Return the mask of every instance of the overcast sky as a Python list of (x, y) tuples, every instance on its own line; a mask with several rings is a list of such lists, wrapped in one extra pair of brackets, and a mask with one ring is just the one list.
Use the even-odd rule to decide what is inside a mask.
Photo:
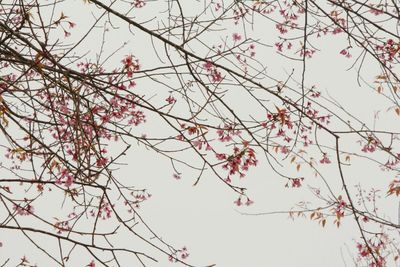
[[(297, 266), (318, 267), (354, 266), (355, 240), (360, 236), (353, 220), (348, 218), (339, 229), (330, 222), (324, 227), (308, 218), (297, 218), (293, 220), (279, 211), (288, 211), (301, 201), (310, 201), (313, 208), (323, 204), (313, 197), (307, 185), (321, 187), (322, 182), (310, 175), (304, 187), (297, 189), (285, 189), (285, 181), (272, 171), (265, 159), (260, 156), (259, 166), (251, 170), (239, 184), (248, 187), (248, 192), (255, 204), (249, 207), (237, 207), (232, 203), (237, 197), (209, 171), (204, 174), (197, 186), (192, 186), (198, 174), (182, 167), (182, 179), (177, 180), (172, 177), (173, 171), (169, 160), (133, 143), (132, 147), (121, 161), (125, 163), (115, 174), (125, 181), (130, 181), (139, 188), (147, 188), (152, 196), (139, 210), (149, 225), (164, 239), (178, 247), (186, 246), (190, 252), (189, 263), (199, 266), (214, 264), (219, 267), (266, 266), (291, 267)], [(307, 61), (306, 80), (307, 86), (316, 85), (323, 94), (339, 101), (343, 107), (370, 126), (374, 126), (373, 114), (387, 104), (365, 85), (357, 85), (355, 69), (347, 70), (353, 62), (339, 55), (344, 38), (327, 37), (317, 43), (321, 51)], [(121, 20), (112, 18), (116, 30), (108, 26), (104, 55), (127, 42), (124, 47), (106, 65), (120, 64), (121, 56), (132, 53), (139, 59), (143, 69), (162, 65), (153, 49), (149, 37), (135, 28), (132, 35)], [(15, 258), (6, 266), (14, 266), (20, 257), (25, 254), (40, 266), (50, 266), (47, 259), (41, 254), (20, 234), (2, 231), (0, 236), (5, 246), (0, 250), (0, 263), (9, 257)], [(71, 30), (71, 42), (83, 35), (94, 22), (92, 15), (98, 16), (99, 12), (91, 5), (84, 4), (81, 0), (71, 0), (63, 4), (62, 11), (76, 23), (77, 27)], [(282, 79), (295, 68), (295, 78), (299, 79), (301, 64), (282, 57), (271, 47), (261, 47), (256, 58), (268, 66), (268, 74)], [(374, 184), (378, 180), (392, 180), (383, 175), (378, 166), (367, 165), (360, 160), (355, 160), (352, 167), (344, 169), (352, 184), (361, 182)], [(100, 47), (101, 29), (97, 29), (82, 43), (80, 52), (89, 52), (88, 57), (94, 58)], [(161, 15), (156, 12), (166, 6), (164, 1), (153, 1), (144, 8), (134, 12), (138, 22)], [(276, 34), (273, 24), (259, 26), (255, 20), (254, 30), (247, 32), (272, 45)], [(168, 90), (143, 79), (137, 82), (137, 90), (164, 99)], [(244, 116), (258, 111), (242, 102), (240, 95), (227, 95), (233, 106), (243, 105), (240, 113)], [(341, 188), (335, 167), (321, 168), (337, 193)], [(62, 198), (54, 196), (55, 202), (43, 204), (51, 216), (60, 216)], [(150, 115), (149, 124), (137, 129), (137, 133), (161, 133), (166, 130), (157, 123), (152, 123)], [(66, 266), (83, 266), (89, 262), (90, 257), (76, 254)], [(376, 66), (366, 62), (362, 71), (365, 78), (372, 79), (378, 72)], [(390, 118), (383, 114), (377, 128), (395, 130)], [(158, 255), (159, 263), (148, 262), (148, 266), (179, 266), (169, 263), (166, 255)], [(243, 29), (230, 25), (225, 34), (229, 38), (234, 31), (243, 34)], [(127, 235), (119, 235), (120, 243), (130, 244), (137, 242)], [(160, 58), (167, 59), (162, 46), (155, 42)], [(126, 266), (138, 266), (137, 262), (129, 263), (133, 259), (127, 258)], [(196, 12), (195, 8), (186, 7), (185, 13)], [(254, 214), (276, 212), (269, 215), (244, 215), (243, 213)], [(218, 39), (209, 39), (209, 44), (216, 44)]]

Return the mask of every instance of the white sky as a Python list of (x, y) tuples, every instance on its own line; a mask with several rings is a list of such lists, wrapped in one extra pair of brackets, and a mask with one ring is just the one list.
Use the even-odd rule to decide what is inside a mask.
[[(232, 203), (237, 197), (209, 172), (205, 173), (196, 187), (192, 186), (196, 178), (196, 173), (183, 168), (182, 179), (178, 181), (172, 178), (173, 171), (169, 161), (153, 152), (134, 145), (123, 161), (128, 164), (121, 167), (117, 173), (122, 179), (130, 181), (139, 188), (146, 188), (154, 195), (140, 209), (142, 215), (153, 229), (167, 241), (177, 247), (187, 246), (190, 254), (189, 263), (199, 266), (214, 264), (219, 267), (266, 266), (288, 267), (297, 266), (317, 267), (324, 266), (354, 266), (352, 258), (355, 254), (354, 238), (358, 238), (359, 233), (352, 219), (348, 218), (338, 230), (331, 222), (324, 228), (307, 218), (289, 219), (287, 214), (256, 216), (243, 215), (239, 212), (252, 213), (282, 211), (288, 210), (300, 201), (311, 201), (315, 207), (322, 204), (312, 196), (306, 186), (299, 189), (288, 189), (284, 187), (285, 181), (278, 178), (260, 155), (260, 166), (253, 168), (239, 184), (249, 187), (249, 194), (255, 202), (253, 206), (238, 208)], [(316, 84), (323, 94), (330, 95), (337, 100), (349, 111), (372, 127), (374, 112), (387, 103), (369, 88), (357, 86), (354, 70), (346, 71), (353, 61), (340, 56), (339, 52), (342, 47), (342, 39), (327, 37), (317, 45), (323, 50), (307, 61), (306, 84), (311, 85)], [(112, 18), (114, 25), (120, 28), (107, 32), (105, 51), (111, 51), (125, 42), (129, 42), (108, 65), (119, 64), (121, 56), (131, 53), (137, 56), (145, 69), (160, 64), (151, 46), (148, 36), (134, 29), (135, 36), (130, 35), (125, 24), (116, 18)], [(41, 267), (50, 266), (46, 258), (41, 254), (20, 235), (10, 232), (0, 232), (4, 245), (0, 250), (0, 263), (9, 257), (15, 257), (8, 266), (14, 266), (20, 256), (25, 254)], [(63, 12), (78, 24), (72, 31), (71, 42), (83, 34), (93, 21), (90, 14), (94, 7), (83, 4), (81, 0), (71, 0), (63, 4)], [(364, 183), (381, 185), (383, 179), (387, 185), (393, 177), (386, 177), (377, 166), (368, 165), (355, 159), (353, 167), (344, 169), (352, 184)], [(268, 66), (268, 74), (283, 79), (292, 68), (296, 69), (296, 79), (299, 80), (300, 64), (283, 58), (275, 53), (273, 48), (260, 49), (257, 58)], [(158, 16), (154, 11), (165, 5), (165, 1), (155, 1), (143, 9), (134, 12), (138, 21)], [(272, 23), (267, 27), (256, 23), (252, 34), (273, 44), (275, 30)], [(150, 96), (156, 92), (161, 100), (168, 95), (166, 88), (155, 87), (153, 83), (140, 80), (137, 88)], [(89, 51), (91, 56), (99, 51), (99, 38), (101, 31), (98, 31), (82, 43), (82, 52)], [(327, 167), (322, 169), (335, 190), (341, 191), (336, 169)], [(151, 133), (163, 133), (164, 129), (149, 119), (149, 124), (135, 130)], [(243, 105), (242, 114), (249, 114), (255, 110), (241, 102), (242, 98), (230, 95), (230, 100), (233, 106)], [(85, 255), (76, 255), (66, 266), (83, 266), (91, 260)], [(395, 130), (391, 116), (383, 114), (380, 122), (376, 127)], [(375, 66), (366, 64), (363, 71), (366, 78), (372, 79), (378, 72)], [(59, 201), (45, 204), (49, 213), (61, 214)], [(158, 255), (160, 261), (157, 265), (148, 261), (148, 266), (179, 266), (179, 264), (170, 264), (164, 255)], [(131, 245), (137, 241), (121, 234), (119, 242)], [(231, 37), (232, 32), (242, 31), (232, 26), (220, 34)], [(311, 176), (306, 182), (312, 186), (321, 186), (321, 182)], [(126, 258), (126, 266), (140, 266), (132, 258)], [(161, 46), (158, 52), (162, 58), (166, 59)], [(187, 13), (197, 9), (187, 7)], [(208, 39), (210, 43), (218, 40)], [(203, 51), (196, 51), (201, 55)]]

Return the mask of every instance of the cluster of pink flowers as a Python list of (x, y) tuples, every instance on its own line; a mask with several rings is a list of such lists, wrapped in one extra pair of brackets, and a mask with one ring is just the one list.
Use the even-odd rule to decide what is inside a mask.
[(321, 160), (320, 159), (320, 163), (325, 164), (330, 164), (331, 162), (329, 158), (328, 157), (327, 153), (323, 153), (323, 156)]
[(302, 186), (302, 181), (305, 179), (301, 177), (302, 178), (293, 178), (289, 179), (288, 183), (286, 183), (285, 187), (298, 188)]
[(238, 136), (242, 133), (241, 132), (240, 130), (236, 130), (234, 126), (229, 124), (225, 124), (223, 128), (218, 130), (217, 129), (218, 140), (222, 142), (227, 142), (231, 141), (234, 136)]
[(380, 4), (375, 5), (377, 4), (369, 4), (370, 9), (369, 12), (377, 16), (383, 14), (384, 12), (382, 8), (384, 6)]
[(208, 151), (212, 150), (212, 148), (208, 141), (207, 141), (204, 139), (199, 138), (197, 139), (193, 141), (192, 140), (192, 145), (200, 150), (204, 147), (206, 151)]
[(14, 204), (13, 208), (16, 213), (17, 214), (22, 216), (26, 216), (30, 215), (34, 213), (34, 208), (31, 204), (27, 204), (23, 205), (24, 206)]
[(239, 173), (240, 177), (244, 177), (246, 171), (248, 171), (251, 166), (256, 166), (258, 162), (256, 158), (255, 151), (251, 148), (246, 146), (241, 150), (235, 146), (233, 150), (233, 155), (228, 155), (220, 153), (216, 154), (217, 159), (222, 161), (223, 160), (227, 162), (221, 166), (222, 168), (229, 171), (228, 177), (225, 181), (230, 182), (230, 176)]
[(169, 104), (173, 104), (177, 101), (176, 98), (175, 98), (171, 95), (170, 95), (164, 100)]
[(294, 6), (290, 5), (289, 7), (285, 9), (281, 9), (280, 8), (279, 13), (284, 19), (285, 17), (285, 20), (296, 20), (298, 19), (298, 15), (296, 15), (296, 14), (292, 7)]
[(283, 23), (278, 23), (275, 25), (276, 29), (281, 33), (279, 34), (284, 34), (288, 32), (288, 30), (285, 24)]
[(275, 11), (278, 7), (278, 6), (269, 2), (265, 1), (253, 1), (253, 3), (252, 10), (258, 13), (263, 14), (269, 14)]
[(341, 220), (345, 215), (345, 211), (347, 204), (343, 199), (342, 196), (339, 196), (337, 200), (338, 201), (335, 206), (331, 210), (335, 218), (334, 222), (338, 228), (340, 226)]
[(241, 194), (234, 202), (235, 205), (240, 206), (244, 204), (244, 205), (249, 206), (253, 204), (255, 202), (253, 201), (248, 197), (246, 195), (245, 199), (246, 197), (246, 201), (244, 203), (242, 199), (243, 196)]
[(61, 14), (59, 18), (55, 21), (54, 22), (53, 21), (54, 25), (59, 26), (61, 27), (64, 33), (64, 37), (66, 38), (70, 36), (72, 34), (65, 28), (64, 24), (68, 25), (68, 28), (71, 29), (75, 27), (76, 25), (77, 24), (69, 20), (67, 20), (68, 18), (69, 17), (63, 14), (65, 13), (61, 12)]
[(60, 221), (56, 218), (54, 219), (58, 220), (54, 223), (54, 228), (55, 228), (58, 234), (62, 234), (63, 232), (67, 232), (71, 230), (72, 229), (68, 220), (64, 221)]
[(186, 247), (181, 248), (183, 249), (179, 249), (177, 250), (172, 254), (168, 256), (168, 260), (171, 262), (176, 262), (178, 259), (179, 258), (182, 260), (184, 260), (188, 258), (189, 257), (189, 253)]
[[(313, 119), (315, 119), (322, 123), (329, 124), (332, 116), (331, 114), (323, 115), (319, 115), (320, 112), (313, 107), (312, 102), (308, 101), (304, 110), (307, 115), (308, 116)], [(316, 97), (316, 98), (320, 96), (320, 93), (314, 93), (314, 97)]]
[(132, 204), (135, 208), (139, 208), (141, 203), (149, 199), (152, 195), (149, 193), (144, 189), (145, 190), (135, 190), (130, 193), (130, 194), (133, 198), (133, 200), (128, 200), (127, 198), (124, 202), (125, 206), (129, 206), (128, 212), (133, 212), (133, 210), (131, 208)]
[(316, 51), (315, 49), (311, 49), (307, 48), (306, 49), (302, 48), (300, 51), (300, 55), (301, 57), (304, 56), (308, 58), (312, 58), (312, 57)]
[(396, 157), (389, 158), (385, 164), (384, 166), (387, 168), (392, 169), (394, 169), (400, 162), (400, 156), (399, 152), (398, 154), (394, 156)]
[(104, 157), (101, 157), (97, 159), (96, 162), (96, 166), (99, 167), (105, 167), (107, 165), (108, 161), (108, 159)]
[(304, 13), (304, 10), (299, 5), (295, 5), (293, 1), (283, 1), (282, 5), (280, 6), (279, 13), (283, 20), (282, 22), (276, 23), (275, 27), (282, 35), (288, 33), (289, 29), (292, 30), (296, 28), (298, 26), (297, 21), (299, 17), (299, 13), (300, 14)]
[(234, 22), (237, 25), (241, 19), (245, 17), (249, 12), (249, 9), (241, 6), (234, 8), (233, 12), (234, 18), (233, 16)]
[[(80, 105), (79, 114), (75, 114), (74, 102), (68, 94), (60, 96), (48, 90), (39, 92), (37, 96), (44, 102), (43, 105), (49, 107), (44, 111), (48, 112), (48, 116), (55, 121), (56, 126), (49, 128), (52, 137), (61, 144), (64, 151), (75, 161), (85, 158), (92, 158), (91, 162), (94, 167), (101, 168), (105, 167), (109, 162), (109, 157), (106, 156), (107, 150), (100, 144), (100, 151), (93, 151), (93, 146), (90, 142), (95, 136), (99, 139), (111, 140), (118, 141), (118, 136), (110, 129), (110, 124), (126, 120), (127, 124), (136, 126), (146, 121), (146, 117), (143, 112), (136, 107), (139, 101), (134, 94), (127, 91), (127, 87), (120, 81), (125, 77), (132, 78), (133, 72), (139, 70), (139, 65), (137, 60), (133, 56), (129, 55), (122, 59), (124, 74), (113, 74), (108, 76), (108, 81), (111, 86), (106, 90), (110, 90), (110, 97), (105, 101), (99, 98), (98, 88), (83, 87), (79, 90), (84, 90), (90, 98), (86, 105)], [(105, 70), (101, 67), (89, 62), (81, 62), (77, 65), (82, 73), (104, 73)], [(66, 187), (70, 187), (76, 178), (64, 168), (56, 179), (57, 183), (63, 183)], [(134, 82), (130, 79), (128, 87), (135, 86)], [(75, 134), (76, 129), (80, 129), (83, 134)], [(61, 112), (54, 112), (56, 110)]]
[(368, 139), (367, 143), (363, 146), (362, 151), (366, 153), (369, 152), (371, 153), (376, 151), (376, 149), (380, 142), (378, 140), (371, 136), (369, 136)]
[(127, 76), (130, 78), (132, 77), (134, 72), (139, 70), (140, 68), (139, 61), (136, 59), (131, 55), (127, 55), (122, 61), (122, 62), (124, 66), (125, 71), (127, 72)]
[(103, 199), (101, 203), (100, 202), (100, 207), (97, 212), (95, 210), (91, 210), (89, 214), (93, 217), (98, 217), (103, 219), (103, 220), (111, 218), (113, 211), (114, 204), (112, 205), (110, 205), (107, 201)]
[(215, 5), (214, 11), (215, 10), (217, 12), (222, 9), (222, 4), (220, 3), (215, 3), (214, 1), (210, 3), (214, 3)]
[(143, 0), (135, 0), (132, 2), (132, 6), (133, 4), (135, 8), (141, 8), (145, 6), (146, 4), (147, 3)]
[[(382, 267), (386, 266), (386, 260), (384, 256), (385, 255), (381, 253), (387, 248), (384, 235), (381, 239), (378, 234), (373, 242), (372, 238), (368, 240), (368, 246), (364, 243), (357, 243), (356, 248), (357, 246), (358, 254), (358, 261), (362, 260), (368, 262), (368, 267)], [(375, 257), (372, 256), (372, 252), (373, 253)]]
[(350, 54), (349, 49), (350, 48), (345, 48), (347, 49), (342, 49), (340, 52), (340, 54), (348, 58), (351, 58), (352, 55)]
[(60, 172), (59, 171), (59, 176), (56, 181), (57, 184), (64, 184), (64, 186), (68, 188), (72, 186), (74, 182), (74, 175), (66, 168), (62, 168)]
[(217, 82), (221, 82), (223, 78), (221, 72), (216, 68), (212, 62), (208, 61), (207, 62), (203, 64), (204, 69), (208, 72), (211, 78), (212, 82), (217, 83)]
[(290, 50), (292, 47), (293, 46), (291, 42), (284, 40), (285, 41), (277, 42), (276, 41), (275, 46), (277, 50), (277, 51), (282, 52), (284, 48)]
[(378, 55), (384, 62), (389, 61), (387, 62), (392, 62), (396, 57), (399, 58), (400, 56), (400, 46), (399, 42), (395, 42), (393, 39), (389, 39), (382, 44), (384, 45), (376, 45), (376, 48), (379, 53)]

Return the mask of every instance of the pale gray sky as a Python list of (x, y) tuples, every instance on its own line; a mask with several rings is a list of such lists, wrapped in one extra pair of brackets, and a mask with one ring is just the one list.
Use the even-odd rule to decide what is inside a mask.
[[(190, 254), (188, 262), (197, 266), (215, 264), (219, 267), (240, 267), (244, 266), (265, 267), (269, 266), (286, 267), (302, 266), (313, 267), (355, 266), (352, 258), (356, 252), (354, 240), (360, 235), (353, 220), (348, 218), (339, 229), (329, 221), (323, 229), (318, 223), (307, 218), (290, 219), (287, 214), (251, 216), (240, 213), (259, 213), (289, 210), (301, 201), (310, 201), (312, 208), (323, 204), (311, 194), (307, 185), (324, 188), (322, 181), (310, 174), (304, 186), (298, 189), (284, 188), (285, 181), (272, 171), (265, 159), (260, 154), (258, 167), (251, 170), (238, 184), (248, 188), (248, 192), (255, 203), (249, 207), (237, 207), (232, 203), (237, 197), (209, 171), (205, 172), (198, 185), (192, 186), (199, 174), (181, 166), (182, 180), (172, 179), (173, 170), (170, 161), (135, 143), (121, 162), (126, 163), (114, 174), (137, 188), (147, 188), (152, 196), (139, 210), (147, 222), (163, 239), (179, 248), (186, 245)], [(307, 61), (306, 84), (310, 86), (315, 84), (326, 97), (330, 96), (340, 102), (343, 107), (372, 128), (374, 112), (387, 106), (387, 102), (365, 86), (357, 86), (355, 69), (346, 71), (351, 65), (352, 61), (338, 55), (346, 39), (342, 37), (328, 37), (317, 42), (320, 52)], [(104, 50), (105, 56), (127, 42), (105, 66), (112, 67), (120, 63), (122, 56), (132, 53), (139, 59), (144, 69), (163, 65), (158, 59), (146, 34), (132, 27), (133, 35), (129, 32), (127, 25), (117, 18), (110, 17), (116, 29), (108, 28)], [(4, 244), (0, 251), (0, 264), (7, 258), (13, 258), (7, 266), (15, 266), (21, 256), (25, 255), (39, 266), (54, 266), (43, 255), (20, 234), (9, 231), (0, 231), (0, 239)], [(71, 31), (71, 43), (83, 35), (93, 23), (91, 12), (97, 17), (99, 13), (92, 5), (84, 4), (82, 0), (71, 0), (64, 2), (56, 14), (62, 11), (78, 25)], [(282, 80), (295, 68), (295, 80), (300, 81), (301, 62), (295, 62), (284, 58), (276, 53), (274, 48), (260, 46), (257, 51), (257, 59), (268, 66), (267, 74)], [(361, 183), (368, 186), (385, 186), (391, 179), (376, 166), (361, 160), (354, 160), (353, 167), (343, 168), (351, 185)], [(144, 8), (133, 12), (136, 22), (155, 18), (149, 25), (155, 25), (165, 14), (157, 13), (166, 7), (166, 1), (152, 1)], [(166, 255), (158, 254), (137, 242), (132, 236), (121, 233), (117, 238), (120, 243), (137, 250), (150, 251), (159, 259), (159, 263), (147, 262), (149, 266), (180, 266), (169, 263)], [(255, 21), (254, 30), (246, 29), (249, 36), (271, 45), (277, 37), (273, 24), (261, 25)], [(136, 91), (163, 100), (168, 94), (168, 89), (146, 79), (139, 79)], [(241, 107), (238, 113), (247, 118), (250, 113), (260, 118), (266, 115), (258, 107), (247, 105), (239, 94), (226, 94), (232, 106)], [(87, 56), (93, 59), (100, 49), (101, 29), (95, 29), (75, 52), (90, 52)], [(167, 135), (173, 134), (149, 114), (148, 123), (135, 129), (135, 134), (148, 133)], [(62, 216), (62, 196), (53, 195), (54, 201), (35, 206), (53, 217)], [(232, 32), (244, 33), (242, 28), (227, 23), (226, 30), (207, 37), (210, 45), (218, 44), (221, 38), (231, 38)], [(337, 193), (341, 188), (336, 167), (329, 166), (320, 169)], [(90, 262), (91, 257), (76, 250), (66, 266), (84, 266)], [(393, 124), (391, 115), (382, 114), (377, 128), (395, 130), (400, 127)], [(371, 80), (379, 71), (375, 65), (366, 62), (362, 72), (365, 77)], [(198, 11), (192, 4), (202, 6), (203, 1), (192, 1), (188, 5), (185, 0), (185, 12), (194, 14)], [(140, 266), (132, 256), (124, 258), (123, 266)], [(163, 47), (155, 40), (158, 56), (167, 62)], [(344, 150), (358, 151), (353, 139), (348, 139)], [(39, 242), (50, 242), (45, 246), (51, 251), (56, 251), (56, 242), (43, 239)], [(382, 198), (382, 206), (392, 209), (391, 203)], [(293, 165), (285, 164), (288, 171), (295, 172)], [(331, 145), (331, 140), (322, 136), (322, 140)], [(203, 55), (204, 51), (196, 49), (195, 54)], [(114, 146), (110, 150), (120, 151), (120, 147)], [(388, 216), (396, 216), (396, 210), (392, 211)], [(171, 85), (176, 86), (178, 81), (170, 81)], [(193, 159), (196, 166), (202, 165)]]

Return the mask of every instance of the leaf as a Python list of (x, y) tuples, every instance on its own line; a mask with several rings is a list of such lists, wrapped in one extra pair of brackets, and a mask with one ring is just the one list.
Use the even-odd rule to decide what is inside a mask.
[(325, 227), (326, 223), (326, 219), (323, 219), (321, 222), (322, 226)]
[(333, 11), (331, 11), (331, 16), (335, 17), (338, 16), (338, 12), (335, 10)]
[(400, 116), (400, 108), (396, 108), (395, 111), (398, 116)]
[(35, 62), (37, 65), (40, 61), (42, 57), (42, 54), (41, 53), (37, 53), (35, 56)]
[(2, 121), (4, 126), (7, 127), (9, 124), (9, 122), (7, 118), (6, 119), (4, 115), (3, 114)]
[(375, 79), (380, 80), (382, 80), (387, 81), (388, 79), (386, 75), (384, 74), (382, 74), (377, 76), (376, 75)]
[(300, 164), (297, 164), (296, 170), (299, 171), (301, 166)]
[(292, 163), (295, 161), (296, 157), (294, 155), (291, 160), (291, 164)]

